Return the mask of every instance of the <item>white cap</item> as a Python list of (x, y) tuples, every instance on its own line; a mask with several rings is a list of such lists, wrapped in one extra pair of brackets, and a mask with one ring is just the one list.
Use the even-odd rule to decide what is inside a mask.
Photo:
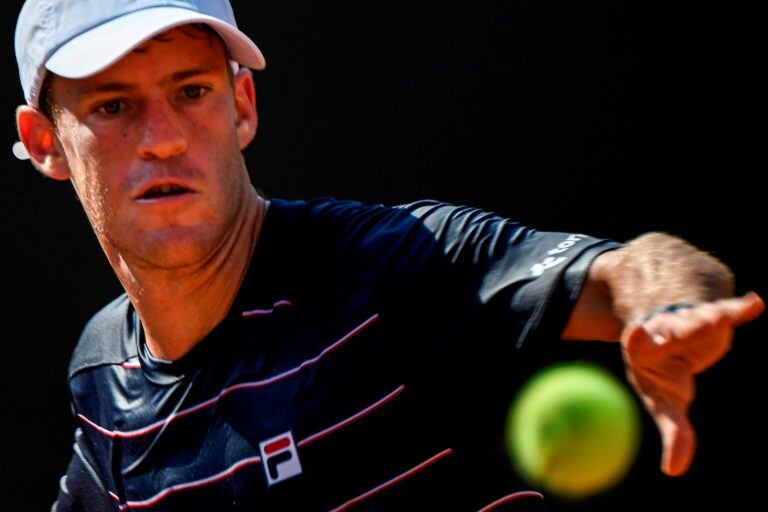
[(110, 66), (155, 35), (177, 26), (193, 23), (203, 23), (212, 27), (223, 39), (233, 60), (245, 66), (260, 70), (266, 66), (262, 53), (252, 40), (238, 29), (229, 0), (26, 0), (18, 19), (15, 36), (15, 46), (20, 78), (26, 101), (30, 106), (39, 107), (40, 91), (47, 71), (72, 79), (84, 78), (96, 74)]

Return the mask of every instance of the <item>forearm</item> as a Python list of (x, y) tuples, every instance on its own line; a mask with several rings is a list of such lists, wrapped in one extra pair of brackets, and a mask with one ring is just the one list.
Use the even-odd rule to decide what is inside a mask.
[(733, 274), (729, 268), (715, 257), (697, 248), (679, 237), (659, 232), (649, 232), (629, 241), (624, 247), (603, 253), (595, 259), (567, 327), (562, 335), (563, 339), (618, 341), (624, 326), (661, 305), (681, 302), (696, 303), (706, 302), (733, 296), (735, 290)]

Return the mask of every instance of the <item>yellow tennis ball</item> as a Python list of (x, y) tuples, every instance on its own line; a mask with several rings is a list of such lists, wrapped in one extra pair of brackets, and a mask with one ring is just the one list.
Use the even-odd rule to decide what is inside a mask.
[(634, 398), (625, 386), (608, 371), (593, 363), (579, 362), (553, 365), (532, 376), (521, 388), (510, 407), (507, 419), (505, 442), (515, 468), (523, 478), (549, 492), (566, 499), (580, 499), (606, 490), (621, 481), (635, 460), (641, 437), (641, 416)]

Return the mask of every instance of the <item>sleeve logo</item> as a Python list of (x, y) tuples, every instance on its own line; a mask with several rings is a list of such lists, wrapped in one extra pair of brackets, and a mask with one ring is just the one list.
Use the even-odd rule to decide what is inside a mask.
[(539, 277), (547, 270), (556, 266), (567, 260), (566, 256), (555, 257), (555, 255), (568, 251), (573, 245), (587, 237), (587, 235), (579, 234), (573, 234), (554, 248), (546, 252), (549, 256), (539, 263), (537, 263), (530, 268), (531, 275), (534, 277)]
[(267, 481), (269, 486), (298, 475), (302, 473), (302, 470), (295, 444), (290, 430), (270, 439), (260, 442), (259, 446), (261, 453), (263, 466), (267, 477)]

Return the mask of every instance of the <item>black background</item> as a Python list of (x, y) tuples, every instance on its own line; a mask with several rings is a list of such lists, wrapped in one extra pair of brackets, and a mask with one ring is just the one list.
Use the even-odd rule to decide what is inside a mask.
[[(260, 124), (256, 140), (245, 153), (254, 184), (270, 197), (307, 198), (321, 195), (391, 204), (429, 198), (484, 208), (543, 230), (577, 232), (624, 241), (650, 230), (676, 234), (727, 262), (737, 277), (737, 293), (765, 290), (763, 220), (758, 184), (748, 176), (758, 137), (745, 129), (746, 117), (755, 115), (745, 96), (746, 77), (764, 56), (744, 42), (745, 28), (758, 25), (739, 2), (705, 3), (552, 0), (489, 2), (449, 1), (416, 2), (386, 1), (263, 2), (233, 1), (240, 27), (258, 43), (269, 63), (266, 71), (256, 74)], [(15, 138), (14, 107), (23, 101), (12, 46), (14, 25), (21, 1), (3, 2), (2, 57), (6, 63), (0, 119), (4, 188), (0, 232), (3, 250), (2, 339), (3, 510), (46, 510), (54, 498), (58, 479), (68, 461), (74, 425), (68, 406), (64, 375), (71, 350), (87, 318), (121, 291), (70, 185), (42, 178), (28, 163), (14, 160), (10, 150)], [(758, 413), (762, 407), (764, 319), (739, 329), (730, 354), (697, 379), (697, 397), (690, 411), (700, 445), (689, 473), (674, 479), (660, 473), (661, 444), (654, 423), (645, 413), (642, 451), (627, 480), (614, 490), (577, 507), (552, 502), (551, 510), (697, 510), (702, 509), (741, 510), (756, 502), (759, 465), (765, 459)], [(624, 375), (618, 345), (595, 342), (561, 342), (564, 358), (590, 358)]]

